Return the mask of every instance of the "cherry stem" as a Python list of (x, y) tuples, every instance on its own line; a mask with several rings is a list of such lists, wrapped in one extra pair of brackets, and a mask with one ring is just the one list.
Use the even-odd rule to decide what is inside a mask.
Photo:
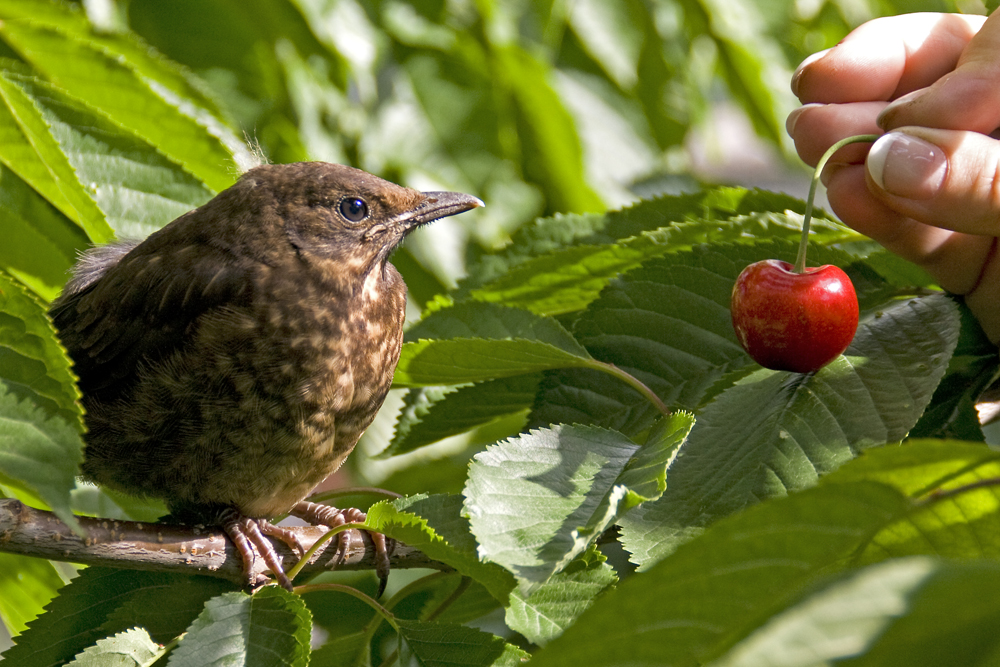
[(830, 158), (841, 148), (849, 144), (865, 142), (875, 142), (880, 135), (869, 134), (852, 136), (841, 140), (832, 145), (824, 154), (817, 163), (815, 168), (806, 202), (806, 206), (802, 226), (802, 234), (797, 256), (793, 269), (794, 273), (805, 273), (806, 254), (815, 195), (823, 170)]

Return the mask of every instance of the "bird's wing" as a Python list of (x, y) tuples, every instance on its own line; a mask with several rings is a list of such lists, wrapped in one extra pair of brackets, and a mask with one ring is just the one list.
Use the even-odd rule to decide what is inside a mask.
[(238, 307), (249, 303), (252, 291), (249, 260), (237, 258), (223, 249), (202, 245), (175, 248), (142, 244), (125, 254), (109, 248), (94, 250), (95, 257), (85, 257), (77, 274), (51, 308), (50, 313), (61, 340), (73, 359), (82, 392), (107, 400), (121, 394), (142, 365), (156, 362), (167, 357), (184, 344), (185, 339), (206, 312), (223, 307)]

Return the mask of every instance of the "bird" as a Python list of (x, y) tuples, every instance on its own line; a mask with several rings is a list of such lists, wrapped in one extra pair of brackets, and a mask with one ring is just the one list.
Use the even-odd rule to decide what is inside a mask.
[[(140, 241), (118, 241), (84, 251), (59, 297), (51, 303), (50, 316), (78, 376), (85, 416), (83, 479), (134, 496), (163, 499), (174, 518), (197, 523), (218, 523), (232, 540), (241, 556), (248, 586), (255, 587), (269, 580), (252, 574), (256, 548), (279, 584), (291, 591), (291, 584), (267, 535), (284, 541), (302, 555), (295, 533), (270, 521), (287, 513), (330, 527), (365, 519), (357, 509), (340, 510), (304, 500), (315, 486), (342, 465), (384, 402), (401, 352), (407, 287), (388, 257), (411, 231), (432, 221), (483, 206), (478, 198), (457, 192), (420, 192), (348, 166), (323, 162), (260, 165), (244, 173), (231, 187)], [(389, 573), (385, 537), (373, 533), (382, 588)]]

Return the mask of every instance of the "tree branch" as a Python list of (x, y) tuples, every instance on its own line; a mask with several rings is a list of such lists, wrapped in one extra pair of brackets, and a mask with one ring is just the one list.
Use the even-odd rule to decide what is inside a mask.
[[(109, 567), (215, 576), (243, 585), (246, 580), (240, 555), (225, 533), (218, 526), (190, 526), (78, 517), (87, 537), (81, 538), (52, 513), (31, 508), (14, 499), (0, 499), (0, 551), (54, 560)], [(312, 574), (332, 570), (362, 570), (375, 568), (375, 553), (370, 537), (362, 531), (352, 529), (344, 532), (348, 546), (341, 557), (336, 536), (321, 546), (303, 569), (303, 573)], [(396, 569), (417, 568), (448, 569), (443, 564), (433, 561), (418, 550), (393, 540), (389, 540), (391, 566)], [(324, 527), (292, 527), (308, 550), (328, 529)], [(273, 541), (277, 552), (289, 565), (297, 562), (297, 555), (281, 542)], [(256, 558), (253, 574), (269, 573), (262, 558)]]

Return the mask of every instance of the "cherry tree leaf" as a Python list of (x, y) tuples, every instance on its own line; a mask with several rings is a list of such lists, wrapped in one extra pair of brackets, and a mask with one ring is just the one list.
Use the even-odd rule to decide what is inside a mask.
[(524, 434), (490, 447), (474, 457), (465, 491), (465, 510), (478, 543), (481, 558), (500, 564), (516, 576), (522, 593), (528, 594), (587, 550), (604, 530), (639, 503), (659, 497), (664, 491), (664, 474), (694, 422), (691, 416), (682, 412), (663, 419), (651, 432), (645, 445), (641, 446), (617, 432), (593, 427), (561, 425)]

